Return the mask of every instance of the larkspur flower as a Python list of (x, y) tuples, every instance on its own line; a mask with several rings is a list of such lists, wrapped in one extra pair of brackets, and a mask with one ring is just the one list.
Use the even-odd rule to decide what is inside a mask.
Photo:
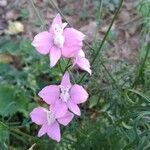
[(60, 117), (65, 114), (68, 110), (68, 109), (75, 114), (79, 116), (80, 116), (81, 113), (79, 108), (77, 104), (83, 103), (87, 100), (88, 96), (88, 94), (85, 89), (81, 86), (77, 84), (72, 85), (70, 82), (70, 77), (68, 72), (66, 72), (63, 77), (60, 85), (50, 85), (45, 87), (40, 91), (38, 95), (48, 104), (52, 106), (54, 108), (55, 114), (58, 117)]
[(52, 139), (58, 141), (56, 142), (60, 142), (61, 139), (60, 126), (59, 124), (61, 124), (65, 126), (69, 124), (69, 123), (73, 118), (74, 117), (73, 113), (72, 113), (68, 111), (61, 117), (56, 117), (54, 113), (51, 109), (49, 110), (46, 109), (42, 107), (38, 107), (34, 109), (33, 110), (30, 114), (30, 115), (32, 122), (36, 123), (38, 125), (42, 126), (39, 131), (38, 133), (38, 137), (40, 137), (44, 135), (45, 134), (46, 134)]
[(81, 49), (78, 54), (75, 58), (72, 58), (73, 64), (73, 66), (82, 70), (87, 71), (91, 76), (91, 72), (89, 60), (85, 58), (85, 54), (82, 49)]
[(62, 23), (61, 15), (57, 14), (53, 21), (49, 31), (44, 31), (40, 33), (35, 36), (33, 41), (32, 44), (36, 49), (38, 52), (44, 55), (49, 54), (50, 60), (50, 67), (51, 67), (55, 66), (59, 59), (62, 57), (70, 58), (76, 56), (83, 45), (83, 42), (82, 42), (85, 36), (84, 34), (77, 30), (73, 28), (66, 28), (67, 24), (68, 23)]

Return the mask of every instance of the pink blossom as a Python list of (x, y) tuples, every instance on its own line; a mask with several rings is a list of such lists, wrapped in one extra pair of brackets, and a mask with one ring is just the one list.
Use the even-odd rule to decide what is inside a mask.
[(68, 109), (74, 113), (75, 114), (80, 116), (81, 113), (79, 108), (77, 104), (83, 103), (87, 100), (88, 96), (88, 94), (85, 89), (81, 86), (77, 84), (72, 85), (70, 82), (70, 79), (69, 74), (70, 73), (66, 72), (63, 77), (60, 85), (50, 85), (43, 88), (39, 93), (39, 95), (45, 102), (53, 107), (57, 117), (60, 117), (66, 113)]
[(73, 63), (73, 67), (74, 65), (75, 67), (83, 70), (86, 71), (91, 75), (91, 72), (89, 60), (85, 58), (85, 54), (82, 49), (81, 49), (76, 57), (72, 59)]
[(54, 110), (48, 110), (42, 107), (38, 107), (34, 109), (33, 110), (30, 114), (30, 116), (32, 120), (32, 122), (36, 123), (36, 124), (41, 126), (41, 127), (38, 133), (38, 137), (40, 137), (44, 135), (45, 134), (46, 134), (52, 139), (57, 141), (58, 143), (61, 139), (60, 127), (59, 123), (65, 126), (69, 124), (69, 122), (73, 119), (74, 115), (70, 112), (68, 111), (61, 117), (56, 117), (53, 111)]
[(36, 49), (38, 52), (44, 55), (49, 54), (50, 60), (50, 65), (51, 67), (55, 66), (58, 61), (61, 57), (62, 56), (68, 58), (74, 57), (79, 51), (83, 45), (83, 43), (82, 42), (85, 36), (84, 34), (83, 34), (79, 31), (73, 28), (66, 28), (67, 24), (68, 23), (62, 23), (61, 15), (57, 14), (53, 21), (49, 31), (44, 31), (40, 33), (35, 36), (33, 41), (32, 44)]

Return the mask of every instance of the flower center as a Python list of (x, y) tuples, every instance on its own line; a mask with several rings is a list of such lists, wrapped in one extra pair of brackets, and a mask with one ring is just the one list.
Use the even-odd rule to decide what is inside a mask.
[(62, 24), (62, 26), (61, 26), (57, 24), (55, 24), (53, 28), (54, 34), (54, 42), (55, 46), (59, 47), (57, 48), (62, 48), (64, 44), (64, 41), (65, 39), (63, 35), (63, 31), (65, 26)]
[(70, 98), (70, 96), (69, 92), (70, 88), (68, 87), (60, 86), (60, 90), (61, 92), (60, 97), (63, 102), (67, 102)]
[(47, 113), (47, 119), (48, 125), (49, 125), (55, 122), (56, 119), (55, 118), (54, 114), (50, 111), (46, 111)]

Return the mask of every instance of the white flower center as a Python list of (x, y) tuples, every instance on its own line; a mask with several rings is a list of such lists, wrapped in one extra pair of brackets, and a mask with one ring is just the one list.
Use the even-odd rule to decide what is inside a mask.
[(61, 24), (63, 25), (56, 24), (53, 26), (54, 36), (54, 44), (59, 48), (63, 48), (64, 43), (65, 39), (65, 37), (63, 35), (63, 31), (67, 24), (65, 23)]
[(60, 97), (63, 102), (67, 102), (70, 98), (70, 96), (69, 92), (70, 88), (68, 87), (60, 86), (60, 88), (61, 92)]
[(54, 115), (51, 111), (46, 111), (47, 115), (47, 119), (48, 125), (49, 125), (55, 122), (56, 119)]

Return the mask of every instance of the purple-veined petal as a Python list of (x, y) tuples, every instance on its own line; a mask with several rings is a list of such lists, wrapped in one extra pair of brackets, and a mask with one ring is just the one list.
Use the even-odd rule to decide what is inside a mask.
[(53, 45), (52, 39), (52, 35), (48, 32), (46, 31), (44, 31), (40, 33), (35, 36), (33, 41), (32, 44), (39, 53), (45, 55), (49, 53), (51, 48)]
[(53, 104), (59, 99), (60, 91), (59, 86), (55, 85), (50, 85), (45, 87), (37, 94), (48, 104)]
[(72, 120), (74, 116), (74, 114), (68, 111), (67, 112), (67, 113), (63, 116), (57, 119), (59, 123), (65, 126), (69, 124)]
[(33, 122), (39, 125), (43, 125), (46, 121), (46, 113), (45, 109), (41, 107), (38, 107), (34, 109), (33, 110), (30, 114), (30, 115), (32, 122)]
[(80, 109), (79, 109), (78, 105), (69, 100), (67, 103), (67, 105), (70, 111), (79, 116), (81, 115)]
[(60, 58), (61, 56), (61, 49), (54, 46), (53, 46), (50, 51), (50, 56), (49, 54), (50, 60), (50, 66), (51, 68), (54, 67)]
[(77, 84), (76, 84), (72, 86), (70, 90), (71, 101), (75, 103), (76, 104), (84, 103), (87, 99), (88, 98), (88, 94), (85, 89), (81, 86)]
[(57, 141), (58, 142), (60, 142), (61, 138), (60, 130), (60, 126), (57, 122), (56, 120), (54, 123), (48, 126), (47, 133), (50, 138)]

